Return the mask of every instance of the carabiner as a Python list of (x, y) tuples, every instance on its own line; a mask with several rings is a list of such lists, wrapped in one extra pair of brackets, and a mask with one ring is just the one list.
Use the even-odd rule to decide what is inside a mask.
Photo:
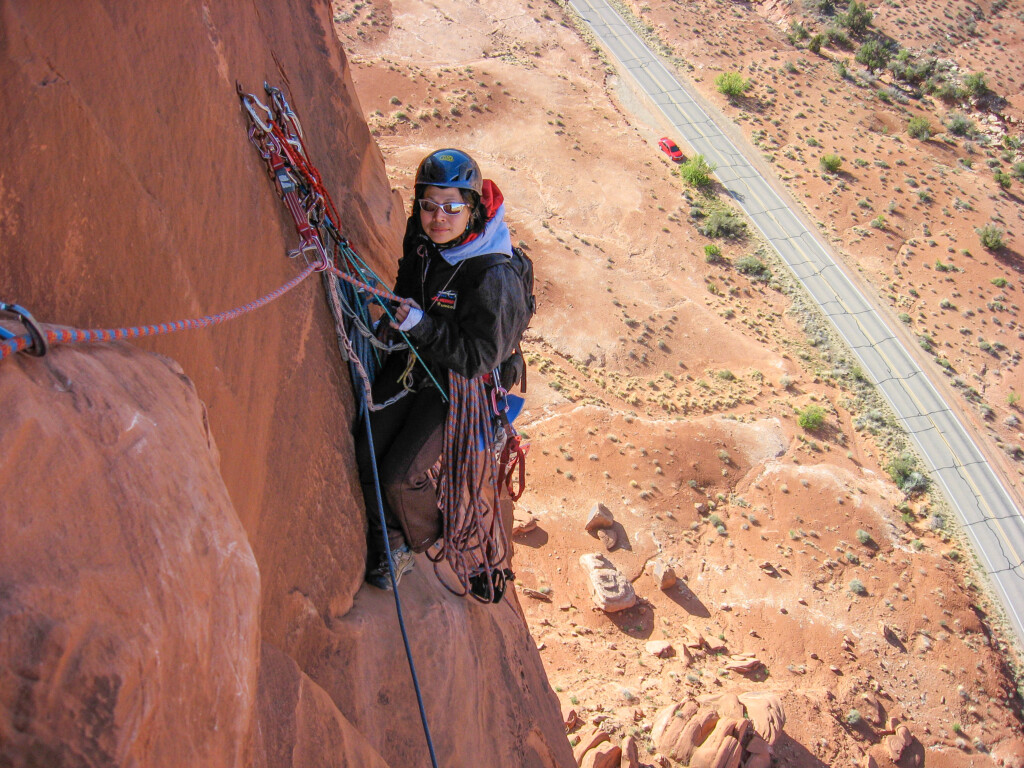
[[(270, 109), (256, 98), (253, 94), (242, 94), (241, 97), (243, 104), (248, 112), (251, 120), (259, 129), (268, 134), (272, 132), (273, 115)], [(262, 110), (266, 113), (266, 120), (262, 119), (256, 112), (256, 107)]]
[(47, 353), (48, 349), (45, 333), (29, 311), (19, 305), (0, 302), (0, 311), (7, 312), (18, 317), (27, 330), (33, 343), (22, 351), (32, 356), (41, 357)]

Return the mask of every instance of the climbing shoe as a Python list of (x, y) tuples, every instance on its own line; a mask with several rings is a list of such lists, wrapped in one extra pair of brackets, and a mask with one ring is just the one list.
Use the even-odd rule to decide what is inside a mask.
[[(388, 591), (392, 590), (392, 585), (388, 565), (388, 558), (386, 553), (381, 553), (376, 557), (376, 561), (369, 569), (366, 576), (366, 582), (379, 589)], [(408, 546), (402, 545), (401, 547), (391, 550), (391, 558), (395, 576), (395, 584), (399, 583), (403, 575), (412, 569), (414, 562), (414, 554)]]

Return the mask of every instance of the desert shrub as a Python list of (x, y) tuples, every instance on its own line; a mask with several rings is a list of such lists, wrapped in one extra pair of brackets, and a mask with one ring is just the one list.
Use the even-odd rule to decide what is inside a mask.
[(964, 115), (957, 113), (953, 113), (948, 119), (946, 125), (948, 131), (954, 135), (963, 137), (972, 134), (975, 128), (974, 123)]
[(842, 165), (842, 158), (838, 155), (834, 153), (829, 153), (822, 156), (819, 161), (821, 168), (827, 172), (834, 174), (838, 172)]
[(715, 84), (718, 91), (731, 99), (741, 97), (751, 86), (751, 81), (742, 77), (741, 73), (735, 72), (724, 72), (715, 77)]
[[(854, 726), (858, 725), (863, 718), (857, 709), (851, 709), (846, 716), (846, 721), (849, 725)], [(863, 589), (862, 584), (860, 589)], [(852, 588), (852, 582), (851, 585), (851, 592)]]
[(850, 31), (850, 33), (856, 36), (863, 35), (871, 25), (873, 20), (873, 13), (867, 7), (865, 3), (861, 3), (856, 0), (851, 0), (846, 13), (838, 17), (839, 24)]
[(1009, 190), (1013, 183), (1013, 177), (1004, 171), (1000, 170), (994, 173), (994, 179), (1002, 189)]
[(840, 48), (850, 49), (850, 40), (846, 33), (838, 27), (833, 26), (826, 29), (824, 33), (829, 45)]
[(810, 405), (798, 413), (798, 423), (800, 427), (807, 431), (815, 431), (819, 429), (824, 425), (825, 417), (825, 412), (820, 406), (814, 405)]
[(807, 47), (809, 51), (816, 54), (820, 53), (821, 48), (825, 41), (825, 36), (818, 32), (809, 39)]
[(990, 283), (999, 288), (1003, 288), (1007, 286), (1008, 280), (1004, 277), (999, 276), (991, 279)]
[(798, 42), (806, 39), (809, 37), (809, 33), (802, 23), (798, 20), (793, 20), (790, 27), (790, 31), (788, 37), (790, 43), (794, 45)]
[(771, 276), (771, 272), (765, 263), (753, 255), (747, 255), (738, 259), (734, 264), (735, 268), (740, 272), (753, 280), (762, 281), (768, 281)]
[(1020, 181), (1024, 182), (1024, 162), (1017, 162), (1013, 164), (1010, 172), (1012, 176), (1013, 176)]
[(708, 263), (718, 263), (722, 261), (722, 255), (721, 248), (717, 245), (712, 243), (704, 245), (705, 261)]
[(963, 82), (964, 89), (968, 95), (974, 98), (979, 98), (987, 94), (989, 90), (986, 83), (985, 74), (980, 72), (976, 72), (964, 77)]
[(918, 470), (916, 457), (911, 452), (904, 452), (892, 459), (886, 469), (893, 481), (904, 493), (911, 495), (925, 491), (929, 484), (929, 480)]
[(872, 539), (871, 534), (861, 528), (856, 531), (856, 536), (859, 543), (863, 545), (867, 545)]
[(708, 162), (701, 154), (697, 154), (692, 158), (683, 163), (679, 169), (679, 174), (684, 180), (692, 186), (699, 188), (710, 186), (711, 182), (711, 174), (715, 171), (716, 167), (714, 163)]
[(1001, 250), (1005, 247), (1004, 232), (1000, 227), (992, 223), (988, 223), (981, 227), (976, 229), (978, 235), (982, 246), (987, 250), (991, 252), (997, 252)]
[(929, 139), (932, 134), (932, 129), (928, 120), (924, 117), (916, 116), (910, 118), (907, 128), (908, 134), (912, 137), (923, 141)]
[(934, 58), (916, 56), (907, 49), (901, 49), (889, 63), (889, 68), (895, 78), (916, 85), (920, 85), (933, 75), (936, 67), (936, 62)]
[(834, 67), (837, 73), (841, 78), (845, 80), (850, 78), (849, 71), (845, 60), (835, 60), (834, 63)]
[(891, 57), (891, 50), (881, 41), (875, 38), (871, 38), (864, 43), (857, 52), (855, 58), (857, 62), (865, 66), (869, 71), (873, 73), (878, 70), (885, 68)]
[(745, 233), (746, 224), (734, 211), (714, 211), (705, 219), (704, 223), (699, 229), (700, 233), (707, 237), (714, 238), (739, 238)]
[(805, 7), (809, 10), (824, 15), (833, 15), (835, 12), (835, 0), (805, 0)]
[(849, 586), (849, 590), (854, 594), (863, 596), (867, 594), (867, 589), (860, 580), (855, 578), (850, 581)]

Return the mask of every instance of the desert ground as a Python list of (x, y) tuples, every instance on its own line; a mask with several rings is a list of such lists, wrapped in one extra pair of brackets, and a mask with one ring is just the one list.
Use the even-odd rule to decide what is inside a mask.
[[(953, 517), (938, 496), (901, 492), (887, 471), (906, 448), (883, 403), (771, 253), (749, 229), (736, 238), (710, 239), (699, 231), (709, 216), (730, 212), (724, 196), (689, 189), (656, 142), (668, 129), (640, 107), (564, 6), (551, 1), (334, 1), (334, 26), (348, 53), (361, 103), (395, 187), (407, 200), (419, 158), (443, 145), (471, 152), (505, 195), (513, 237), (535, 260), (539, 311), (523, 345), (529, 362), (527, 407), (517, 424), (530, 441), (528, 489), (518, 505), (514, 565), (521, 602), (556, 693), (583, 723), (569, 729), (574, 744), (591, 725), (638, 738), (648, 765), (659, 757), (651, 726), (661, 707), (691, 697), (730, 691), (769, 690), (781, 695), (788, 721), (774, 755), (779, 766), (894, 765), (884, 743), (896, 721), (908, 725), (915, 739), (898, 765), (1020, 765), (1024, 755), (1019, 660)], [(835, 21), (809, 5), (712, 1), (704, 3), (629, 2), (621, 8), (733, 129), (880, 301), (987, 445), (1018, 494), (1021, 486), (1019, 274), (1022, 266), (1021, 145), (1024, 15), (1014, 3), (889, 2), (873, 7), (873, 28), (924, 61), (929, 55), (948, 62), (950, 82), (984, 71), (986, 91), (978, 97), (922, 94), (854, 60), (860, 42), (827, 39), (815, 54), (807, 45)], [(634, 608), (610, 613), (595, 608), (579, 556), (599, 551), (630, 581), (639, 598)], [(745, 94), (731, 99), (718, 92), (714, 79), (726, 71), (750, 81)], [(600, 502), (615, 520), (601, 539), (584, 529), (590, 512)], [(983, 248), (977, 230), (989, 225), (1002, 232), (1003, 248)], [(651, 572), (671, 568), (679, 581), (663, 590)], [(827, 171), (819, 160), (838, 154), (842, 167)]]

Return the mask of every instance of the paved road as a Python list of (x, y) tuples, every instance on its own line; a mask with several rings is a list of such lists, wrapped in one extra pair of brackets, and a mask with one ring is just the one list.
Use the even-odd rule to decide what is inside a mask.
[(631, 76), (694, 151), (717, 164), (717, 178), (773, 246), (825, 312), (856, 355), (862, 367), (892, 405), (897, 418), (911, 436), (968, 532), (982, 565), (992, 579), (1020, 642), (1024, 639), (1024, 518), (969, 434), (886, 323), (837, 264), (814, 232), (806, 227), (731, 141), (684, 89), (674, 75), (604, 0), (569, 0), (627, 76)]

